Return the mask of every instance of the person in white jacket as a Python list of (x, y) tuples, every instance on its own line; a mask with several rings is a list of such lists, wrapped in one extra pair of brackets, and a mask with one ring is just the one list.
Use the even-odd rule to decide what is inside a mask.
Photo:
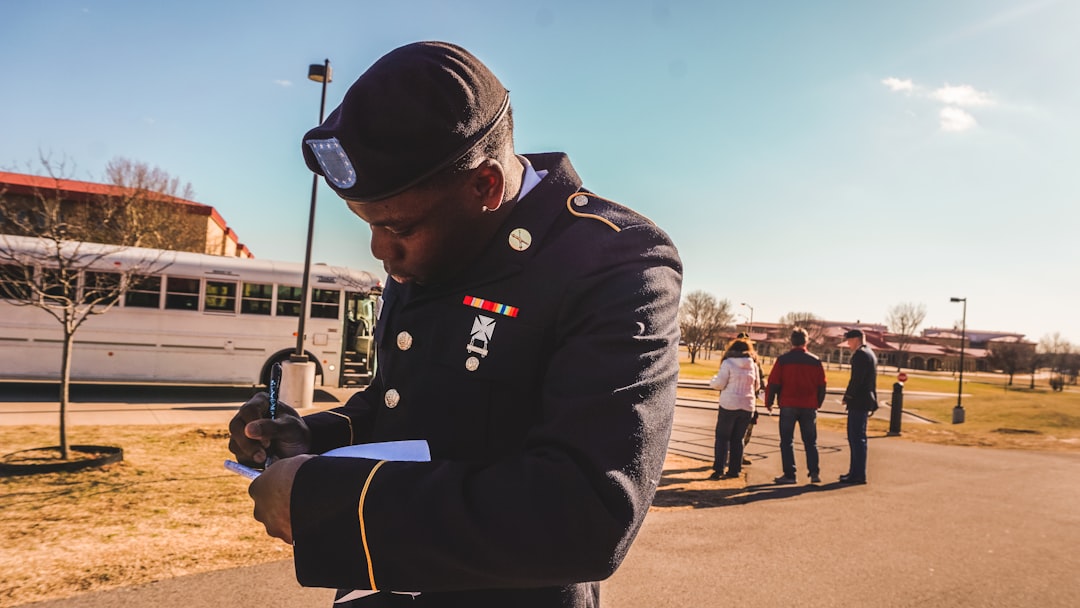
[(713, 472), (710, 476), (711, 480), (738, 478), (741, 474), (744, 444), (743, 438), (752, 418), (757, 394), (760, 388), (760, 376), (751, 344), (748, 339), (736, 339), (729, 344), (723, 356), (719, 371), (710, 381), (709, 387), (720, 390), (719, 407), (715, 435)]

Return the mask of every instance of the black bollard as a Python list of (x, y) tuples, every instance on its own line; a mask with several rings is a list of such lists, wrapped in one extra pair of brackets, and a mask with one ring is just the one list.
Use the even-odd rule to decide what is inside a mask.
[(893, 385), (893, 391), (890, 406), (891, 410), (890, 421), (890, 426), (888, 436), (899, 436), (901, 433), (901, 424), (903, 404), (903, 382), (895, 382)]

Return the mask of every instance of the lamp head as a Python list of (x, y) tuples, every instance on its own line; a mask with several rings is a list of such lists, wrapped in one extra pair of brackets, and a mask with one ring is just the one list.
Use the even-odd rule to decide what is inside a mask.
[(332, 69), (327, 62), (327, 64), (309, 64), (308, 79), (320, 83), (325, 82), (327, 83), (332, 82)]

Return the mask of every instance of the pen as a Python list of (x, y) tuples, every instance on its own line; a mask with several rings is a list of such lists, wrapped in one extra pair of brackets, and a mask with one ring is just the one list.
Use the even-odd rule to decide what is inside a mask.
[[(280, 362), (275, 362), (271, 369), (269, 387), (269, 418), (272, 420), (276, 419), (276, 412), (282, 372), (282, 368)], [(273, 458), (269, 451), (268, 446), (264, 468), (268, 467), (272, 464)]]
[(226, 460), (224, 463), (225, 468), (246, 478), (251, 480), (255, 479), (262, 473), (256, 469), (251, 468), (231, 460)]

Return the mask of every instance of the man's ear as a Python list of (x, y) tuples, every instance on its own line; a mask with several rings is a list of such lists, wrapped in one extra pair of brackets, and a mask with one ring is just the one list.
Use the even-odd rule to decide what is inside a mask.
[(505, 177), (503, 167), (496, 159), (485, 159), (479, 166), (474, 169), (470, 184), (473, 193), (480, 202), (483, 210), (489, 212), (494, 212), (502, 205), (505, 193)]

